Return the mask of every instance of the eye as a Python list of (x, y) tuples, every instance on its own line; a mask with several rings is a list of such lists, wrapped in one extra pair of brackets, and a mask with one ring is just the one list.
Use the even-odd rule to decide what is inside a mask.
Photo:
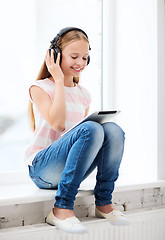
[(76, 59), (77, 57), (78, 56), (74, 57), (76, 56), (71, 56), (72, 59)]
[(82, 59), (86, 61), (87, 59), (88, 58), (84, 58)]

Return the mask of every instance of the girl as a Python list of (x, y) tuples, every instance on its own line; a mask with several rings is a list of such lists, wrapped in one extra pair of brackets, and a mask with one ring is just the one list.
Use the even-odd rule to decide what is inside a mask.
[(94, 190), (96, 207), (96, 216), (105, 218), (115, 225), (124, 225), (129, 223), (128, 219), (120, 212), (114, 209), (112, 205), (112, 193), (114, 189), (114, 184), (118, 177), (118, 172), (123, 153), (124, 145), (124, 133), (120, 127), (113, 122), (102, 124), (90, 121), (81, 124), (62, 136), (62, 134), (86, 116), (87, 116), (91, 99), (87, 90), (78, 84), (80, 74), (90, 62), (89, 52), (90, 48), (88, 37), (83, 30), (76, 28), (65, 28), (60, 31), (51, 43), (51, 47), (47, 52), (44, 63), (37, 79), (30, 87), (29, 92), (31, 101), (29, 106), (32, 126), (34, 131), (34, 136), (30, 146), (26, 152), (26, 162), (29, 167), (29, 174), (34, 183), (40, 188), (49, 189), (57, 189), (54, 207), (47, 218), (47, 223), (54, 225), (68, 232), (77, 233), (85, 233), (86, 229), (75, 216), (73, 210), (76, 195), (81, 182), (97, 167), (96, 185)]

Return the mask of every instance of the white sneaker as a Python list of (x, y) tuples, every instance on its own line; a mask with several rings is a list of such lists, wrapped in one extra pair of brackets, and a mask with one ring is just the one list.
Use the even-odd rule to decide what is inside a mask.
[(62, 220), (54, 216), (53, 211), (51, 211), (46, 219), (46, 222), (51, 225), (54, 225), (60, 229), (61, 229), (67, 232), (72, 233), (81, 233), (79, 234), (87, 233), (87, 230), (76, 217), (71, 217), (67, 218), (64, 220)]
[(118, 210), (114, 210), (111, 212), (107, 214), (100, 211), (96, 208), (95, 211), (95, 216), (99, 218), (104, 218), (106, 219), (113, 225), (121, 226), (128, 225), (131, 223), (129, 219), (121, 212)]

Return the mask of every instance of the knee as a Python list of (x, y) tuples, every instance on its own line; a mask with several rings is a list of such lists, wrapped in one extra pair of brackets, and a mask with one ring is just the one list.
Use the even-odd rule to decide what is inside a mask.
[(125, 139), (125, 134), (121, 127), (116, 124), (117, 123), (111, 122), (106, 122), (108, 123), (104, 123), (103, 126), (102, 124), (104, 131), (106, 137), (110, 137), (111, 139), (116, 140), (114, 139), (124, 141)]
[(84, 123), (83, 122), (83, 127), (88, 133), (90, 137), (96, 141), (101, 142), (99, 143), (103, 143), (104, 139), (104, 131), (102, 125), (99, 124), (99, 123), (92, 121), (88, 121)]

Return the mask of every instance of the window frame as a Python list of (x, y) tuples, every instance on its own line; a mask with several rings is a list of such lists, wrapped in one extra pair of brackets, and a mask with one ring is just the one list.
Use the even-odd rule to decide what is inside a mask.
[(165, 98), (165, 80), (164, 82), (165, 76), (165, 71), (164, 67), (165, 57), (165, 1), (163, 0), (157, 0), (157, 47), (158, 51), (157, 60), (157, 80), (158, 78), (157, 85), (157, 177), (160, 181), (165, 179), (165, 160), (164, 162), (165, 154), (165, 150), (164, 146), (165, 140), (165, 124), (164, 126), (165, 118), (165, 110), (164, 106)]
[[(114, 62), (115, 55), (114, 51), (115, 47), (115, 34), (111, 34), (115, 32), (115, 0), (102, 0), (102, 55), (101, 78), (102, 86), (101, 93), (101, 107), (105, 109), (113, 109), (115, 101), (114, 91), (113, 90), (115, 87), (115, 82), (113, 81), (115, 72)], [(165, 118), (165, 110), (163, 104), (165, 101), (165, 81), (164, 83), (165, 75), (164, 65), (165, 59), (165, 0), (157, 0), (157, 23), (158, 29), (157, 33), (158, 45), (158, 49), (157, 64), (158, 88), (157, 97), (158, 105), (157, 118), (158, 122), (157, 129), (158, 130), (157, 137), (157, 148), (158, 152), (157, 157), (157, 175), (159, 180), (165, 180), (165, 164), (164, 160), (165, 152), (164, 144), (165, 140), (165, 124), (164, 126)], [(29, 183), (28, 172), (24, 171), (12, 171), (0, 172), (0, 185), (17, 184)], [(111, 28), (111, 32), (107, 30)], [(107, 53), (111, 52), (111, 54)]]

